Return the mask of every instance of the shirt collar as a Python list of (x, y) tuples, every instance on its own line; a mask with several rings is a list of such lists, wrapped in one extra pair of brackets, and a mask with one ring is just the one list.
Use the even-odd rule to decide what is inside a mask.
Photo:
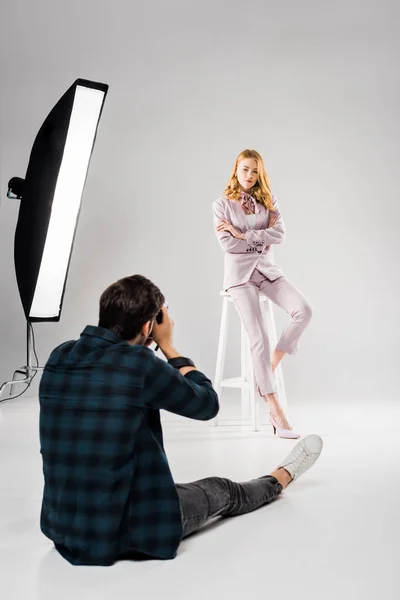
[(240, 201), (241, 206), (243, 211), (246, 215), (251, 214), (251, 210), (254, 214), (258, 214), (260, 211), (260, 207), (257, 202), (254, 196), (245, 192), (241, 192)]
[(127, 342), (108, 329), (102, 327), (87, 325), (80, 335), (85, 335), (99, 338), (110, 342), (115, 344), (124, 342), (127, 343)]

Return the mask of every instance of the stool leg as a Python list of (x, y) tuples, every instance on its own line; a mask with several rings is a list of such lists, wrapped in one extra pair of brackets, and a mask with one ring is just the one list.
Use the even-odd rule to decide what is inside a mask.
[[(273, 307), (272, 303), (269, 298), (265, 303), (265, 312), (267, 324), (267, 330), (269, 333), (272, 348), (275, 348), (278, 340), (275, 320), (273, 311)], [(287, 398), (284, 384), (282, 368), (282, 364), (279, 364), (274, 373), (276, 379), (278, 392), (278, 399), (280, 404), (285, 411), (287, 411)]]
[(283, 377), (282, 367), (283, 366), (279, 365), (278, 366), (275, 372), (276, 372), (277, 380), (277, 385), (279, 392), (279, 401), (282, 407), (285, 411), (287, 414), (288, 412), (288, 407), (286, 391), (285, 389)]
[(259, 431), (260, 429), (260, 397), (257, 388), (255, 379), (253, 374), (253, 384), (251, 389), (253, 390), (254, 397), (253, 404), (254, 408), (253, 409), (253, 427), (254, 431)]
[(241, 328), (241, 378), (243, 381), (243, 386), (241, 389), (241, 411), (245, 418), (248, 418), (249, 408), (249, 402), (250, 398), (249, 387), (246, 386), (246, 383), (250, 384), (252, 379), (249, 379), (249, 371), (247, 363), (248, 363), (247, 333), (245, 329), (244, 324), (240, 318)]
[(247, 379), (249, 383), (249, 388), (250, 406), (252, 427), (254, 431), (259, 431), (260, 427), (259, 416), (259, 400), (258, 393), (256, 390), (256, 385), (254, 373), (253, 363), (251, 354), (250, 341), (246, 334), (246, 351), (247, 373)]
[[(223, 302), (221, 320), (219, 338), (215, 374), (213, 386), (219, 399), (221, 395), (221, 387), (220, 383), (223, 378), (223, 374), (226, 352), (228, 316), (228, 306), (229, 298), (225, 295)], [(218, 425), (218, 414), (210, 421), (210, 426), (214, 426)]]

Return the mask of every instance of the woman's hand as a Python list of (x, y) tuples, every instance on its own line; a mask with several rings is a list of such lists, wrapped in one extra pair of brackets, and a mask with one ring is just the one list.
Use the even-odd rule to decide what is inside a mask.
[(245, 239), (245, 236), (229, 222), (225, 220), (223, 220), (219, 223), (217, 227), (216, 226), (217, 231), (226, 231), (230, 232), (232, 236), (238, 239)]

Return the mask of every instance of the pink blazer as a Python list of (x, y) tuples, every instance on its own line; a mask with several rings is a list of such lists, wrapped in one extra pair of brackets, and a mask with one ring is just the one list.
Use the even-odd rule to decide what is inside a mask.
[[(282, 216), (279, 209), (276, 197), (272, 195), (275, 208), (278, 219), (273, 227), (267, 228), (271, 212), (262, 205), (258, 204), (260, 210), (256, 215), (256, 225), (254, 229), (249, 229), (248, 222), (239, 202), (230, 200), (224, 197), (215, 200), (212, 204), (214, 219), (214, 230), (225, 255), (223, 288), (225, 292), (229, 287), (239, 285), (248, 281), (255, 267), (269, 279), (274, 280), (284, 275), (280, 268), (275, 263), (273, 253), (273, 245), (281, 243), (285, 237), (285, 229)], [(216, 227), (224, 219), (228, 221), (246, 236), (246, 240), (240, 240), (232, 236), (230, 232), (222, 231), (216, 231)]]

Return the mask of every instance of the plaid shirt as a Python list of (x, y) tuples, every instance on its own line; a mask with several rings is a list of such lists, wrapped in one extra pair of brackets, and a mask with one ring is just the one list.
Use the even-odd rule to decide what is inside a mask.
[(183, 533), (180, 503), (164, 449), (159, 410), (164, 409), (183, 416), (205, 421), (215, 416), (219, 409), (218, 397), (207, 377), (199, 371), (192, 371), (185, 376), (144, 346), (131, 345), (104, 328), (87, 326), (77, 341), (65, 342), (52, 352), (42, 375), (39, 392), (40, 406), (40, 438), (44, 478), (44, 492), (41, 515), (41, 531), (53, 541), (61, 554), (73, 564), (111, 565), (126, 550), (161, 559), (175, 558)]

